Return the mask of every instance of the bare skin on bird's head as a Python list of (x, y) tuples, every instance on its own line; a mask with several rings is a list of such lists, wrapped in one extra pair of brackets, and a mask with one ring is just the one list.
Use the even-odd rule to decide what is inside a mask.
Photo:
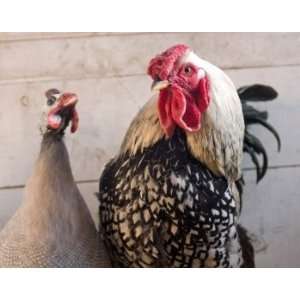
[(78, 101), (78, 98), (76, 94), (67, 92), (63, 92), (63, 93), (56, 89), (49, 89), (45, 94), (47, 99), (46, 102), (46, 108), (43, 114), (43, 124), (41, 130), (43, 133), (49, 131), (50, 131), (56, 134), (63, 133), (65, 129), (71, 121), (71, 132), (74, 133), (77, 129), (79, 120), (77, 112), (75, 107)]

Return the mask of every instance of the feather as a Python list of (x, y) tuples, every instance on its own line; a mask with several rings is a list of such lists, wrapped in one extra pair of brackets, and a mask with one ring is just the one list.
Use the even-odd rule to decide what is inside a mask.
[[(246, 148), (246, 152), (250, 154), (252, 160), (256, 166), (257, 174), (257, 182), (258, 182), (263, 178), (266, 173), (268, 166), (268, 158), (264, 147), (258, 138), (257, 138), (253, 135), (249, 133), (248, 132), (245, 136), (244, 147)], [(260, 154), (263, 156), (262, 163), (262, 167), (260, 167), (258, 161), (256, 157), (255, 153)]]
[(281, 140), (279, 135), (272, 125), (269, 124), (264, 120), (258, 117), (257, 118), (253, 117), (255, 118), (249, 118), (247, 119), (248, 123), (247, 125), (256, 124), (256, 123), (260, 124), (269, 130), (274, 136), (277, 142), (278, 152), (280, 152), (281, 146)]
[[(268, 156), (264, 146), (261, 141), (250, 132), (250, 125), (261, 125), (270, 131), (276, 139), (278, 151), (280, 151), (281, 147), (281, 142), (280, 137), (274, 127), (267, 122), (268, 118), (268, 111), (260, 111), (247, 103), (248, 102), (255, 102), (270, 101), (275, 99), (278, 95), (277, 91), (273, 87), (259, 84), (250, 85), (241, 87), (237, 90), (239, 96), (242, 104), (242, 109), (244, 117), (245, 125), (244, 145), (243, 148), (244, 152), (249, 154), (255, 166), (257, 175), (257, 183), (265, 176), (268, 168)], [(262, 156), (262, 164), (261, 166), (257, 158), (257, 154)]]
[(276, 90), (270, 86), (259, 84), (253, 84), (255, 85), (244, 86), (240, 87), (237, 91), (242, 102), (249, 101), (257, 102), (262, 101), (269, 101), (274, 99), (277, 98), (278, 94)]
[[(225, 177), (216, 176), (190, 154), (184, 132), (178, 128), (170, 140), (162, 139), (154, 145), (133, 155), (128, 153), (115, 159), (105, 168), (100, 180), (100, 208), (99, 212), (102, 230), (105, 234), (105, 241), (109, 248), (109, 252), (112, 260), (116, 266), (137, 267), (217, 267), (240, 266), (242, 262), (239, 253), (240, 248), (236, 226), (237, 218), (235, 201)], [(228, 253), (222, 250), (228, 246)]]
[(251, 242), (252, 242), (246, 229), (240, 225), (238, 225), (237, 228), (237, 230), (239, 237), (241, 245), (243, 260), (244, 261), (242, 266), (240, 267), (247, 268), (253, 268), (255, 267), (254, 254), (254, 248)]

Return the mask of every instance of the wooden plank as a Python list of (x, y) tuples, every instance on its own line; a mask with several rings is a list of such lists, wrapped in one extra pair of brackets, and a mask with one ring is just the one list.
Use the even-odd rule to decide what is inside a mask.
[(125, 33), (120, 33), (114, 32), (116, 33), (104, 32), (0, 32), (0, 42), (4, 42), (25, 41), (29, 41), (47, 39), (56, 39), (69, 38), (90, 37), (100, 36), (107, 35), (105, 36), (112, 35), (118, 35), (127, 34)]
[(259, 242), (255, 244), (260, 251), (257, 255), (257, 266), (262, 267), (300, 267), (299, 251), (300, 243), (300, 231), (299, 222), (300, 206), (299, 202), (300, 196), (300, 168), (283, 168), (275, 170), (270, 170), (265, 179), (257, 185), (255, 183), (255, 176), (254, 172), (249, 172), (245, 173), (246, 184), (244, 205), (242, 217), (242, 222), (251, 233), (254, 233)]
[(62, 39), (41, 40), (4, 43), (0, 43), (0, 82), (4, 83), (8, 80), (26, 80), (34, 78), (40, 80), (51, 78), (76, 78), (96, 76), (105, 77), (144, 74), (150, 58), (170, 46), (179, 43), (185, 43), (191, 45), (199, 55), (224, 68), (237, 68), (261, 66), (271, 66), (300, 64), (300, 52), (294, 50), (300, 48), (300, 34), (294, 33), (168, 33), (158, 33), (150, 34), (142, 34), (120, 35), (84, 37), (73, 39), (67, 36)]
[(11, 217), (15, 212), (18, 207), (20, 206), (22, 198), (22, 193), (23, 189), (15, 189), (11, 190), (0, 190), (0, 231), (6, 223)]
[[(37, 126), (39, 122), (42, 107), (44, 100), (43, 92), (49, 88), (54, 87), (77, 92), (81, 100), (78, 107), (80, 115), (80, 130), (72, 137), (67, 133), (66, 138), (70, 152), (73, 170), (77, 180), (88, 180), (98, 178), (104, 165), (117, 151), (128, 125), (138, 110), (151, 95), (149, 87), (151, 82), (146, 76), (132, 76), (123, 78), (91, 79), (66, 81), (40, 82), (0, 86), (1, 101), (0, 122), (0, 165), (3, 171), (0, 172), (0, 186), (22, 185), (30, 174), (35, 159), (39, 150), (40, 138)], [(282, 68), (253, 69), (229, 71), (230, 75), (238, 85), (259, 82), (270, 84), (278, 89), (280, 96), (278, 100), (263, 105), (269, 112), (271, 124), (277, 129), (281, 136), (283, 145), (281, 153), (276, 153), (276, 145), (272, 136), (264, 128), (257, 128), (256, 132), (263, 142), (269, 154), (270, 166), (291, 165), (300, 164), (300, 141), (298, 135), (300, 109), (298, 104), (300, 93), (297, 84), (300, 79), (300, 67), (286, 67)], [(244, 167), (252, 167), (252, 164), (246, 156)]]

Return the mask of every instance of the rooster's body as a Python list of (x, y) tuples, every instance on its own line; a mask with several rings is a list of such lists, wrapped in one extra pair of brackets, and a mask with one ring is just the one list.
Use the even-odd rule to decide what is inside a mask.
[(192, 156), (188, 150), (185, 135), (178, 129), (170, 140), (161, 140), (152, 146), (132, 156), (128, 154), (112, 161), (106, 168), (102, 176), (101, 187), (101, 219), (113, 261), (118, 265), (125, 266), (145, 267), (154, 266), (185, 267), (231, 267), (245, 265), (237, 228), (237, 211), (236, 204), (227, 181), (224, 177), (216, 176), (206, 167)]
[(151, 61), (148, 71), (160, 93), (146, 104), (134, 119), (127, 132), (118, 156), (107, 165), (100, 180), (100, 219), (105, 241), (114, 264), (118, 266), (215, 267), (230, 267), (253, 266), (253, 257), (247, 260), (248, 254), (253, 250), (245, 231), (238, 224), (240, 199), (235, 183), (240, 177), (244, 134), (244, 123), (240, 100), (230, 79), (218, 68), (199, 58), (187, 46), (179, 45), (169, 49)]

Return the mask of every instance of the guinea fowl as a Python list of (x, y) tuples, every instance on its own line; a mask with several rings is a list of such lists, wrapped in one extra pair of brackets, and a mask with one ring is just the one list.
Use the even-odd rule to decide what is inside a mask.
[(71, 121), (71, 133), (75, 132), (78, 127), (78, 117), (75, 107), (78, 100), (76, 95), (71, 93), (61, 93), (57, 90), (51, 89), (46, 93), (47, 99), (47, 111), (44, 115), (42, 128), (43, 136), (40, 153), (32, 175), (27, 183), (25, 190), (25, 198), (21, 206), (5, 227), (0, 234), (0, 267), (106, 267), (110, 265), (102, 244), (99, 240), (97, 232), (88, 209), (74, 181), (69, 161), (68, 153), (63, 141), (64, 131)]

